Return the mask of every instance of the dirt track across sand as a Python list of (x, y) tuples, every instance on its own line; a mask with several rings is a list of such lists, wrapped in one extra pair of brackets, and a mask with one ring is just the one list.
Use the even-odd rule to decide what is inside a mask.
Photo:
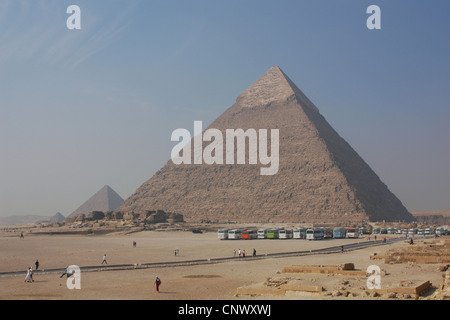
[[(76, 236), (72, 235), (26, 235), (24, 239), (3, 233), (0, 239), (0, 249), (2, 256), (0, 263), (0, 272), (23, 270), (23, 275), (0, 277), (0, 299), (174, 299), (253, 299), (249, 296), (236, 296), (237, 288), (266, 281), (268, 277), (278, 276), (283, 267), (291, 265), (333, 265), (352, 262), (358, 270), (366, 270), (369, 265), (378, 264), (381, 269), (386, 271), (381, 280), (386, 284), (407, 280), (416, 281), (429, 280), (437, 287), (442, 281), (442, 274), (436, 265), (387, 265), (382, 261), (369, 260), (372, 254), (390, 248), (408, 245), (403, 241), (381, 247), (374, 247), (342, 253), (254, 260), (236, 257), (236, 260), (215, 264), (185, 266), (81, 273), (81, 290), (69, 290), (66, 285), (66, 278), (60, 278), (58, 273), (35, 274), (33, 283), (24, 283), (26, 267), (34, 266), (35, 259), (39, 259), (40, 265), (39, 269), (64, 269), (67, 265), (90, 266), (101, 266), (103, 254), (107, 255), (108, 265), (129, 264), (141, 264), (153, 262), (176, 261), (226, 257), (233, 257), (233, 250), (245, 250), (247, 256), (251, 256), (254, 247), (259, 255), (279, 252), (287, 252), (317, 249), (323, 247), (346, 245), (352, 242), (365, 240), (338, 239), (319, 241), (310, 241), (293, 239), (283, 240), (218, 240), (215, 232), (199, 234), (183, 231), (163, 232), (145, 231), (129, 235), (117, 234)], [(159, 293), (156, 292), (154, 282), (156, 275), (163, 281)], [(322, 299), (331, 297), (304, 296), (300, 299)], [(325, 279), (318, 279), (326, 289), (331, 290)], [(260, 299), (272, 299), (277, 297), (256, 297)], [(283, 299), (297, 299), (300, 297), (283, 297)], [(180, 249), (178, 255), (173, 254), (176, 248)], [(137, 244), (134, 248), (133, 241)]]

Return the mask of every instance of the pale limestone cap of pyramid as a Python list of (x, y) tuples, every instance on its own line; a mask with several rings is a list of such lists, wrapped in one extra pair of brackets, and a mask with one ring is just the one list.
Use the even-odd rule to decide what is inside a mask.
[(251, 108), (253, 107), (269, 105), (271, 102), (285, 100), (295, 95), (298, 99), (300, 104), (304, 107), (308, 107), (317, 112), (319, 112), (317, 108), (314, 105), (286, 75), (278, 66), (273, 66), (262, 76), (239, 96), (236, 101), (243, 107)]

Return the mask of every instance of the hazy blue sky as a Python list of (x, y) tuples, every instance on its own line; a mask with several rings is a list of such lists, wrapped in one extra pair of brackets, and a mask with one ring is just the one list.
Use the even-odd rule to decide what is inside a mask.
[[(327, 120), (352, 146), (373, 169), (410, 211), (450, 209), (450, 1), (314, 0), (295, 1), (227, 0), (140, 1), (58, 0), (1, 0), (0, 5), (0, 215), (31, 214), (52, 215), (59, 211), (66, 216), (107, 183), (125, 199), (168, 161), (175, 142), (170, 141), (171, 132), (178, 127), (193, 130), (193, 120), (202, 120), (205, 127), (232, 105), (236, 97), (273, 65), (278, 65), (316, 105)], [(70, 30), (66, 28), (67, 6), (75, 4), (81, 8), (81, 30)], [(372, 4), (381, 7), (381, 30), (368, 30), (366, 8)]]

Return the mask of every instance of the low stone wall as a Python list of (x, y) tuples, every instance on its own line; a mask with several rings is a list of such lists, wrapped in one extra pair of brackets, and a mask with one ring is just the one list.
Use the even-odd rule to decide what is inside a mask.
[(347, 264), (335, 265), (310, 265), (312, 266), (304, 265), (297, 265), (284, 267), (282, 270), (283, 273), (309, 273), (330, 274), (354, 275), (359, 276), (366, 276), (366, 271), (356, 270), (354, 268), (354, 263), (345, 263)]

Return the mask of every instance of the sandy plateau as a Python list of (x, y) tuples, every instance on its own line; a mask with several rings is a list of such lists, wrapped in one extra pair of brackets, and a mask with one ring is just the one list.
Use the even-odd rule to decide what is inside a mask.
[[(245, 300), (258, 299), (449, 299), (448, 283), (449, 277), (448, 264), (450, 241), (448, 236), (426, 239), (415, 239), (413, 246), (404, 240), (351, 251), (286, 257), (263, 257), (267, 254), (279, 252), (293, 252), (345, 245), (357, 242), (367, 241), (367, 236), (356, 239), (337, 239), (310, 241), (297, 239), (275, 240), (219, 240), (213, 227), (202, 233), (193, 233), (187, 230), (145, 231), (129, 233), (123, 231), (104, 234), (39, 234), (30, 229), (24, 231), (24, 238), (20, 238), (18, 233), (4, 230), (0, 231), (0, 299), (139, 299), (190, 300), (231, 299)], [(182, 266), (161, 266), (138, 269), (131, 268), (119, 270), (111, 269), (116, 265), (140, 265), (148, 263), (220, 258), (233, 258), (225, 262)], [(66, 265), (77, 265), (81, 267), (93, 266), (98, 268), (81, 272), (81, 289), (69, 290), (66, 285), (67, 277), (59, 278)], [(344, 274), (331, 271), (322, 272), (283, 272), (284, 268), (294, 266), (314, 266), (317, 270), (321, 268), (334, 267), (349, 263), (354, 265), (355, 273)], [(366, 285), (367, 277), (365, 273), (369, 265), (378, 265), (381, 270), (381, 291), (369, 290)], [(430, 249), (441, 259), (430, 261), (412, 261), (404, 251), (423, 257)], [(39, 270), (34, 273), (34, 283), (24, 282), (27, 267), (33, 266), (37, 258), (40, 263)], [(426, 289), (416, 294), (397, 288), (415, 288), (427, 282)], [(156, 292), (154, 282), (157, 275), (162, 281), (160, 292)], [(233, 251), (246, 250), (246, 257), (233, 257)], [(104, 253), (107, 258), (107, 265), (101, 264)], [(260, 259), (252, 259), (253, 248)], [(176, 248), (180, 249), (178, 255), (173, 254)], [(385, 257), (399, 257), (395, 261)]]

